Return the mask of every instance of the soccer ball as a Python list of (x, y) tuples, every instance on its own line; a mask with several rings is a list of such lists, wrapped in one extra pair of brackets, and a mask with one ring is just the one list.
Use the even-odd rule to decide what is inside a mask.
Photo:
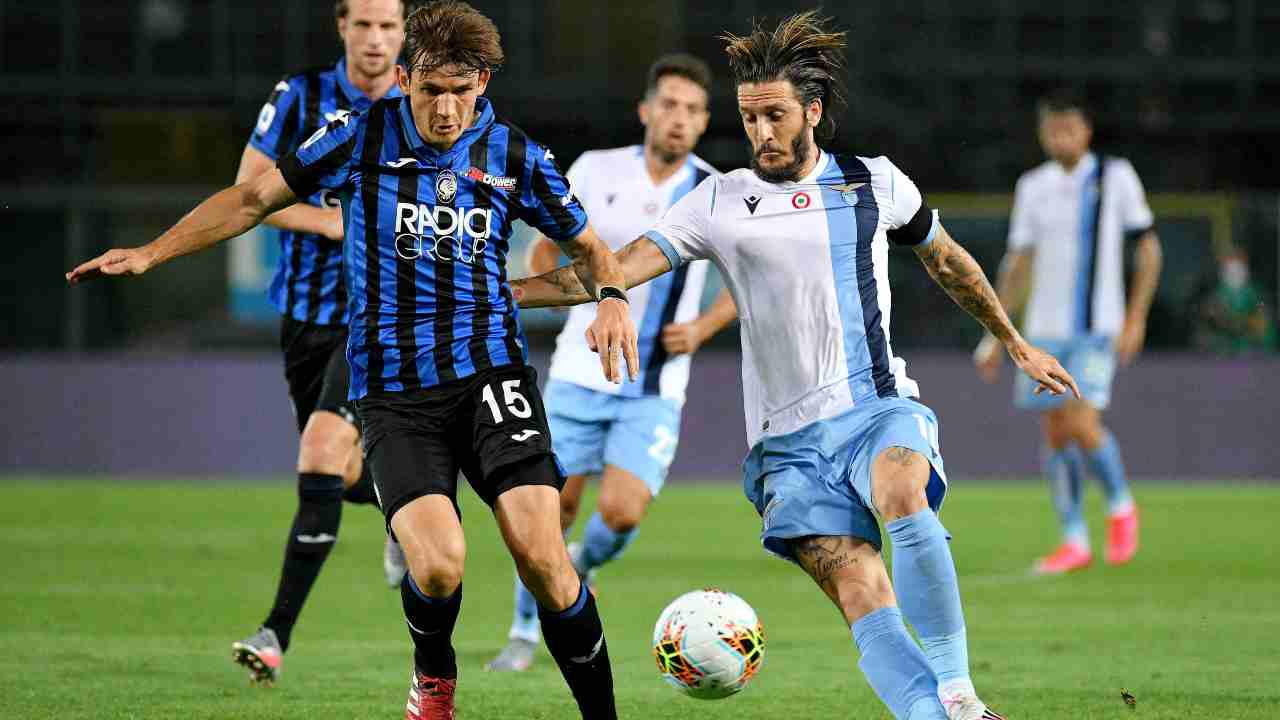
[(697, 699), (718, 699), (732, 695), (743, 689), (761, 667), (764, 649), (764, 631), (753, 608), (737, 595), (712, 588), (682, 594), (664, 609), (655, 626), (653, 638), (653, 652), (663, 678), (679, 691)]

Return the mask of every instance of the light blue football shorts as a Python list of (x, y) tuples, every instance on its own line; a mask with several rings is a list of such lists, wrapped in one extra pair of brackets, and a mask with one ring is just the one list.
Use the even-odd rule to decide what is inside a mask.
[[(1032, 344), (1055, 356), (1076, 381), (1084, 400), (1096, 409), (1103, 410), (1109, 405), (1112, 383), (1116, 368), (1116, 356), (1111, 337), (1097, 335), (1083, 335), (1067, 340), (1028, 339)], [(1017, 374), (1015, 380), (1014, 403), (1018, 409), (1044, 411), (1061, 407), (1071, 395), (1067, 394), (1055, 396), (1046, 391), (1038, 395), (1033, 392), (1038, 384), (1023, 372), (1015, 370)]]
[(544, 399), (554, 451), (569, 475), (590, 475), (602, 473), (605, 465), (613, 465), (640, 477), (655, 498), (664, 484), (677, 448), (682, 407), (673, 400), (654, 395), (628, 397), (601, 392), (563, 381), (552, 379), (546, 384)]
[(905, 447), (923, 455), (933, 466), (926, 492), (930, 508), (939, 511), (946, 492), (945, 468), (938, 446), (938, 424), (935, 414), (925, 405), (907, 398), (884, 398), (862, 403), (842, 415), (819, 421), (784, 436), (765, 438), (752, 448), (744, 462), (744, 492), (762, 518), (762, 543), (767, 552), (795, 562), (790, 540), (808, 536), (854, 536), (881, 548), (882, 540), (870, 482), (871, 465), (877, 456), (890, 447)]

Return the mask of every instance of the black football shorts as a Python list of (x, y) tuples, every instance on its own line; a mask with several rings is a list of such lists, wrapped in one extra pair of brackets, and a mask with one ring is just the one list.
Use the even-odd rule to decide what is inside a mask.
[(457, 508), (457, 477), (460, 470), (477, 494), (492, 508), (503, 491), (526, 485), (548, 485), (561, 490), (565, 476), (552, 451), (550, 434), (534, 368), (514, 364), (496, 367), (464, 378), (416, 390), (372, 392), (357, 402), (363, 426), (364, 451), (388, 525), (395, 512), (414, 499), (431, 494), (446, 494)]

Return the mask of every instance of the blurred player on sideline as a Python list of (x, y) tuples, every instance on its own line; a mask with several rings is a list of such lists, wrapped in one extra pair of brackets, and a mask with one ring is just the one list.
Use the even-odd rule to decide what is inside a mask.
[[(619, 385), (607, 382), (597, 370), (599, 362), (583, 335), (593, 316), (589, 307), (574, 307), (557, 341), (544, 394), (555, 450), (569, 477), (561, 496), (562, 524), (566, 531), (574, 522), (587, 476), (600, 475), (600, 494), (596, 510), (587, 522), (582, 541), (568, 545), (576, 571), (587, 582), (596, 568), (618, 557), (635, 538), (650, 501), (660, 492), (676, 451), (681, 412), (690, 370), (690, 354), (737, 316), (730, 295), (723, 289), (705, 315), (698, 314), (708, 263), (697, 261), (632, 292), (630, 314), (639, 331), (640, 381)], [(710, 68), (702, 61), (686, 54), (661, 56), (649, 69), (647, 88), (637, 110), (645, 130), (644, 145), (585, 152), (570, 168), (567, 176), (603, 240), (615, 251), (645, 231), (674, 203), (716, 171), (692, 153), (709, 120)], [(497, 671), (520, 671), (530, 667), (539, 638), (536, 600), (516, 577), (514, 617), (507, 646), (486, 668)], [(560, 250), (552, 241), (539, 236), (532, 249), (530, 268), (535, 273), (549, 272), (559, 264)]]
[[(1159, 279), (1162, 253), (1142, 184), (1132, 166), (1126, 159), (1096, 154), (1089, 149), (1093, 127), (1083, 102), (1068, 93), (1058, 93), (1043, 100), (1038, 107), (1038, 135), (1049, 161), (1023, 174), (1017, 182), (1006, 256), (1002, 263), (998, 284), (1001, 301), (1014, 314), (1027, 302), (1023, 328), (1029, 340), (1056, 354), (1080, 383), (1083, 399), (1033, 394), (1034, 384), (1020, 376), (1015, 385), (1015, 405), (1041, 413), (1044, 470), (1061, 527), (1062, 542), (1053, 553), (1036, 561), (1035, 571), (1052, 575), (1086, 567), (1093, 561), (1084, 514), (1082, 476), (1086, 466), (1101, 482), (1108, 501), (1106, 563), (1126, 564), (1138, 549), (1138, 509), (1130, 492), (1117, 440), (1103, 424), (1101, 414), (1109, 403), (1116, 362), (1127, 366), (1143, 348), (1148, 314)], [(988, 334), (974, 354), (980, 375), (994, 382), (1002, 360), (999, 344)], [(1123, 252), (1126, 238), (1136, 238), (1135, 269), (1126, 305)]]
[[(859, 667), (896, 718), (915, 720), (999, 720), (978, 697), (970, 678), (966, 631), (948, 533), (936, 514), (947, 488), (936, 419), (890, 346), (888, 260), (889, 244), (911, 246), (939, 286), (991, 331), (1040, 387), (1056, 394), (1075, 391), (1074, 381), (1053, 357), (1027, 343), (1011, 324), (979, 265), (945, 231), (913, 182), (888, 159), (829, 153), (814, 142), (833, 138), (835, 112), (843, 103), (845, 34), (827, 29), (827, 21), (810, 12), (793, 16), (771, 31), (756, 26), (747, 37), (725, 36), (741, 118), (751, 146), (752, 168), (710, 177), (675, 204), (657, 226), (618, 252), (628, 284), (639, 284), (705, 257), (718, 265), (740, 312), (745, 410), (750, 451), (744, 463), (744, 491), (762, 518), (764, 548), (801, 566), (837, 606), (862, 655)], [(524, 306), (572, 304), (590, 300), (570, 270), (512, 282)], [(879, 519), (883, 519), (894, 549), (892, 585), (882, 558)], [(907, 631), (903, 616), (915, 627), (924, 651)]]
[(452, 638), (461, 605), (465, 544), (457, 502), (459, 470), (490, 508), (522, 579), (537, 598), (545, 641), (586, 720), (616, 720), (612, 672), (602, 623), (594, 600), (571, 566), (560, 525), (559, 496), (565, 477), (551, 448), (550, 433), (505, 268), (513, 222), (520, 218), (556, 241), (573, 260), (571, 273), (597, 303), (596, 317), (587, 330), (608, 379), (621, 383), (620, 356), (632, 381), (638, 376), (636, 330), (629, 314), (620, 264), (593, 229), (549, 151), (497, 116), (484, 94), (492, 74), (506, 60), (494, 22), (464, 2), (438, 0), (415, 9), (405, 24), (406, 66), (397, 67), (398, 85), (406, 97), (377, 101), (365, 112), (337, 117), (280, 160), (277, 169), (213, 195), (153, 242), (139, 248), (111, 250), (66, 274), (71, 284), (93, 276), (140, 274), (163, 262), (242, 234), (272, 214), (326, 189), (341, 194), (345, 220), (344, 269), (351, 300), (349, 353), (352, 398), (358, 400), (365, 454), (388, 525), (403, 545), (409, 569), (400, 586), (404, 617), (415, 651), (405, 720), (452, 720), (458, 671)]
[[(324, 190), (267, 218), (265, 222), (279, 229), (280, 257), (268, 294), (282, 317), (280, 340), (289, 392), (301, 437), (297, 460), (299, 505), (286, 545), (284, 562), (273, 607), (257, 633), (233, 644), (234, 661), (247, 667), (255, 681), (276, 681), (297, 619), (325, 561), (338, 538), (343, 499), (364, 503), (376, 502), (358, 447), (359, 427), (353, 403), (348, 400), (349, 370), (346, 358), (348, 299), (342, 272), (343, 219), (337, 195)], [(339, 0), (335, 6), (336, 25), (346, 52), (335, 64), (303, 71), (280, 80), (260, 113), (253, 133), (244, 150), (236, 182), (241, 184), (274, 170), (277, 161), (326, 124), (353, 111), (363, 111), (382, 97), (399, 97), (395, 68), (404, 40), (404, 4), (399, 0)], [(394, 587), (403, 575), (404, 563), (398, 547), (388, 537), (383, 567)]]

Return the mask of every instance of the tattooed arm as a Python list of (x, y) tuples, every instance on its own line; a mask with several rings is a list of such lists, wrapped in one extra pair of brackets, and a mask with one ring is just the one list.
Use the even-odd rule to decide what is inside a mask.
[(1039, 383), (1036, 393), (1046, 390), (1056, 395), (1070, 391), (1079, 399), (1080, 394), (1074, 380), (1051, 355), (1030, 345), (1013, 326), (980, 265), (961, 247), (951, 237), (944, 228), (940, 226), (933, 241), (914, 246), (915, 251), (929, 273), (954, 301), (982, 324), (985, 329), (1003, 345), (1018, 367)]
[[(520, 307), (526, 308), (583, 304), (595, 299), (587, 292), (572, 264), (536, 276), (512, 280), (510, 284)], [(615, 256), (622, 269), (626, 290), (671, 270), (670, 262), (659, 247), (649, 238), (642, 236), (620, 249)]]

